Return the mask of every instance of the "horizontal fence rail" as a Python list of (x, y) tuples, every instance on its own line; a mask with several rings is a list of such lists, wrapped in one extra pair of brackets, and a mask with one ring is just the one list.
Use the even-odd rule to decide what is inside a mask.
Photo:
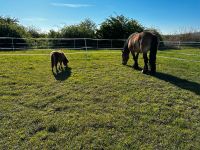
[[(122, 49), (125, 41), (127, 39), (100, 39), (80, 38), (20, 38), (4, 37), (0, 37), (0, 50), (7, 50), (28, 49)], [(190, 41), (186, 42), (178, 41), (160, 41), (159, 49), (173, 48), (177, 48), (179, 49), (183, 47), (196, 47), (200, 48), (200, 42), (196, 42)]]

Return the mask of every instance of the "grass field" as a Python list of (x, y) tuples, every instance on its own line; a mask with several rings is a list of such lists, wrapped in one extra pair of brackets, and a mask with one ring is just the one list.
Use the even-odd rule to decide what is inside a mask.
[[(120, 51), (110, 51), (106, 50), (85, 52), (81, 51), (66, 50), (65, 52), (70, 61), (69, 68), (65, 71), (54, 76), (51, 71), (49, 54), (51, 50), (36, 50), (9, 52), (0, 51), (0, 149), (109, 149), (200, 149), (200, 49), (185, 49), (183, 50), (167, 50), (158, 52), (157, 65), (158, 72), (155, 76), (145, 75), (131, 68), (133, 61), (129, 60), (128, 66), (121, 65), (121, 56)], [(140, 66), (143, 66), (143, 60), (141, 55), (139, 61)]]

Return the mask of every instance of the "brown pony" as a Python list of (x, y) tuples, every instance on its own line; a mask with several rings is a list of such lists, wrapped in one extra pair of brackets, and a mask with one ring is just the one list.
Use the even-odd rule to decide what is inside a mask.
[[(138, 63), (138, 59), (139, 53), (143, 53), (144, 65), (142, 72), (146, 74), (148, 71), (148, 61), (149, 61), (151, 72), (151, 73), (155, 73), (156, 71), (156, 56), (159, 43), (159, 41), (158, 37), (154, 34), (150, 32), (146, 31), (139, 33), (134, 33), (129, 36), (124, 45), (124, 47), (122, 51), (122, 64), (125, 65), (127, 64), (129, 57), (129, 55), (130, 51), (133, 57), (134, 63), (133, 67), (136, 69), (139, 69)], [(147, 54), (148, 50), (150, 50), (149, 58), (148, 60)]]
[(60, 64), (59, 67), (60, 70), (63, 69), (62, 65), (63, 63), (64, 67), (67, 67), (68, 62), (69, 62), (64, 53), (60, 51), (52, 51), (50, 55), (51, 57), (51, 62), (52, 72), (55, 65), (57, 73), (58, 71), (57, 66), (58, 62)]

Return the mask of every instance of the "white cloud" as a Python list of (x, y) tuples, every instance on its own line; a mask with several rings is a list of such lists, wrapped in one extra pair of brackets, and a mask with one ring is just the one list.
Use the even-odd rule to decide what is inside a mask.
[(35, 17), (33, 18), (25, 18), (21, 19), (24, 21), (35, 22), (43, 22), (48, 20), (45, 18)]
[(75, 8), (88, 7), (94, 6), (93, 5), (85, 4), (79, 4), (65, 3), (51, 3), (52, 6), (62, 7)]

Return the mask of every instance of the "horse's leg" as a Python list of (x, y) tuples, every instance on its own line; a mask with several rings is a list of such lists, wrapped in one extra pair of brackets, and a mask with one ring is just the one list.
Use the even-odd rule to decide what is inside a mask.
[(133, 57), (134, 62), (133, 67), (135, 69), (139, 69), (138, 62), (138, 57), (139, 53), (136, 54), (136, 56), (134, 51), (131, 51), (131, 53)]
[(137, 69), (139, 69), (138, 60), (139, 53), (138, 51), (135, 57), (136, 70)]
[(148, 71), (148, 60), (147, 53), (143, 53), (144, 65), (144, 69), (143, 67), (142, 73), (146, 74)]
[(51, 65), (52, 71), (53, 73), (53, 69), (55, 65), (55, 57), (52, 53), (51, 58)]
[(51, 69), (52, 67), (52, 71), (53, 73), (54, 64), (52, 64)]
[(63, 70), (62, 63), (61, 61), (60, 64), (60, 69)]
[(58, 63), (57, 60), (55, 64), (56, 70), (56, 72), (58, 72), (58, 68), (57, 67)]
[(157, 50), (153, 51), (154, 50), (150, 51), (150, 56), (149, 54), (150, 61), (149, 59), (150, 68), (150, 70), (151, 68), (150, 73), (153, 74), (156, 72), (156, 56)]

